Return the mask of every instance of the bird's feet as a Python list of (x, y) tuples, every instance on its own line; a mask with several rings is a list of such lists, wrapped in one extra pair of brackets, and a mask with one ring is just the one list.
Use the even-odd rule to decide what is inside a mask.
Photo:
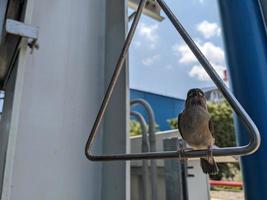
[(208, 151), (207, 149), (208, 153), (207, 158), (210, 163), (214, 162), (213, 161), (213, 155), (212, 150), (212, 146), (208, 146)]

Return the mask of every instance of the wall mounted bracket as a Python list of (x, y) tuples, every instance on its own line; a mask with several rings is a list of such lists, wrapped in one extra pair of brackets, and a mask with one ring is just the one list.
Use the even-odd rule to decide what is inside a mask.
[(25, 24), (26, 23), (21, 22), (11, 19), (7, 19), (6, 21), (5, 28), (7, 33), (10, 34), (16, 35), (21, 37), (30, 39), (28, 45), (31, 49), (31, 54), (33, 51), (33, 49), (39, 49), (39, 44), (37, 43), (39, 30), (39, 27)]

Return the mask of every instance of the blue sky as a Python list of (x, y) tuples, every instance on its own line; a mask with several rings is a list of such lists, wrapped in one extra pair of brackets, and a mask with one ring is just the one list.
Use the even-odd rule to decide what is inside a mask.
[[(146, 16), (142, 16), (130, 49), (130, 88), (143, 90), (174, 97), (185, 98), (186, 93), (190, 88), (197, 87), (202, 88), (214, 85), (188, 48), (185, 44), (162, 10), (161, 14), (166, 18), (161, 22), (156, 21)], [(205, 55), (213, 65), (218, 73), (223, 77), (223, 72), (226, 68), (221, 29), (219, 14), (216, 0), (166, 0), (166, 2), (175, 14)], [(132, 12), (129, 8), (129, 14)]]

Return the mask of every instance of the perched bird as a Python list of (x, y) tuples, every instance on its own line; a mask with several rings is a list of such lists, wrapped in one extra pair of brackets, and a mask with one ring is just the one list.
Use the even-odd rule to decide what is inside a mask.
[(205, 100), (204, 92), (200, 89), (196, 88), (188, 91), (186, 100), (185, 104), (185, 108), (182, 113), (179, 114), (178, 119), (178, 128), (181, 135), (184, 140), (194, 149), (208, 149), (208, 154), (207, 158), (200, 158), (201, 164), (202, 169), (204, 173), (212, 174), (216, 174), (218, 172), (218, 168), (216, 163), (212, 155), (211, 147), (215, 141), (213, 133), (213, 128), (209, 113), (207, 109), (206, 98)]

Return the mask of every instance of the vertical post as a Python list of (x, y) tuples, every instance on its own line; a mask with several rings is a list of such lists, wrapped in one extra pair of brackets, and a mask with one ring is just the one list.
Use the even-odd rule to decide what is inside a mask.
[[(137, 100), (132, 100), (130, 104), (133, 106), (134, 105), (139, 104), (143, 106), (147, 114), (148, 118), (148, 129), (150, 148), (150, 152), (156, 152), (156, 146), (155, 123), (156, 125), (154, 113), (152, 108), (149, 103), (142, 99), (135, 99)], [(157, 164), (156, 160), (151, 160), (151, 189), (152, 195), (151, 193), (152, 199), (152, 200), (156, 200), (158, 199), (157, 184)]]
[[(40, 200), (51, 199), (78, 200), (101, 199), (102, 179), (102, 164), (88, 162), (83, 153), (84, 142), (87, 138), (87, 132), (95, 118), (104, 89), (104, 56), (106, 31), (105, 30), (105, 12), (106, 0), (92, 1), (84, 1), (60, 0), (54, 3), (48, 1), (28, 0), (25, 15), (25, 24), (36, 24), (43, 29), (39, 36), (41, 48), (32, 54), (27, 48), (27, 44), (23, 42), (18, 59), (17, 74), (15, 78), (15, 86), (10, 85), (14, 79), (12, 73), (7, 85), (8, 95), (13, 95), (12, 99), (7, 97), (5, 105), (6, 122), (1, 120), (2, 126), (10, 126), (7, 131), (1, 128), (1, 139), (7, 136), (7, 144), (4, 175), (1, 200), (21, 200), (36, 199)], [(102, 153), (102, 138), (98, 139), (93, 148), (96, 153)], [(121, 182), (121, 188), (125, 187), (125, 182)], [(116, 199), (112, 195), (109, 199)], [(49, 9), (49, 15), (46, 14)]]
[[(183, 190), (183, 200), (188, 200), (188, 192), (187, 179), (188, 175), (187, 170), (188, 169), (187, 164), (187, 160), (179, 160), (179, 163), (180, 161), (182, 171), (181, 172), (182, 180), (183, 186), (182, 184)], [(186, 146), (186, 145), (184, 141), (185, 140), (179, 139), (178, 138), (178, 143), (179, 149), (187, 147)]]
[[(103, 154), (114, 153), (129, 153), (128, 123), (129, 110), (128, 89), (128, 75), (127, 66), (125, 66), (122, 70), (106, 112), (104, 121), (103, 132), (108, 134), (103, 134)], [(109, 1), (106, 1), (106, 21), (105, 70), (105, 81), (106, 89), (114, 71), (114, 67), (120, 54), (124, 42), (127, 29), (127, 17), (126, 13), (127, 9), (127, 4), (125, 0)], [(126, 200), (130, 198), (130, 167), (129, 162), (109, 162), (103, 163), (102, 194), (102, 200), (112, 199), (121, 200)], [(123, 64), (127, 65), (127, 61)]]
[[(229, 65), (229, 69), (232, 80), (233, 91), (237, 98), (244, 107), (259, 129), (262, 139), (261, 146), (255, 154), (241, 158), (242, 168), (245, 186), (245, 195), (247, 200), (263, 199), (267, 199), (267, 175), (266, 171), (267, 167), (266, 157), (267, 153), (267, 125), (266, 121), (267, 105), (267, 81), (266, 77), (267, 71), (267, 41), (266, 34), (262, 17), (260, 10), (259, 2), (255, 0), (238, 0), (232, 1), (218, 0), (219, 4), (223, 29), (227, 57)], [(242, 124), (238, 123), (238, 140), (241, 145), (245, 144), (248, 140), (245, 128)]]
[[(166, 197), (166, 200), (187, 200), (187, 188), (186, 173), (185, 165), (178, 159), (173, 159), (169, 160), (164, 160), (165, 176)], [(163, 146), (165, 151), (170, 151), (177, 150), (178, 146), (178, 139), (176, 138), (167, 138), (163, 140)]]
[[(150, 144), (149, 144), (147, 132), (146, 127), (146, 123), (144, 118), (140, 113), (132, 111), (130, 114), (135, 117), (138, 122), (139, 122), (141, 126), (142, 138), (141, 152), (150, 152)], [(149, 174), (148, 167), (148, 160), (143, 160), (142, 163), (142, 185), (143, 183), (142, 192), (142, 198), (143, 200), (147, 200), (149, 199), (148, 196), (147, 188), (148, 182), (148, 172)]]

